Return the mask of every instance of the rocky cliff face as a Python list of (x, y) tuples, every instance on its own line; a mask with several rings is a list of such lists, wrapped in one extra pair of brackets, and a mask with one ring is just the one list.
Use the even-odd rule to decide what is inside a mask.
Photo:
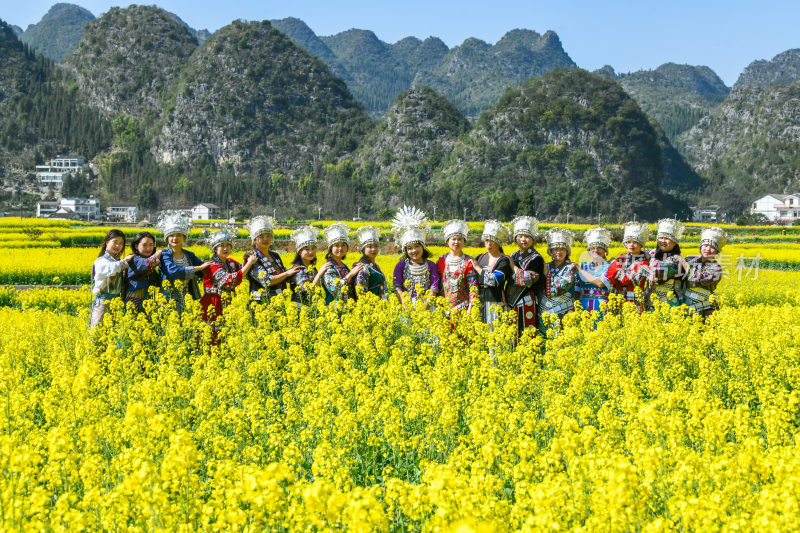
[(185, 26), (164, 10), (150, 6), (133, 6), (125, 9), (112, 8), (102, 17), (91, 22), (86, 28), (84, 37), (76, 50), (65, 62), (65, 66), (74, 73), (80, 90), (86, 95), (91, 103), (108, 113), (124, 113), (146, 123), (156, 120), (162, 110), (159, 102), (164, 95), (173, 89), (184, 63), (199, 45)]
[(470, 124), (457, 108), (445, 98), (428, 87), (417, 87), (399, 95), (395, 104), (365, 140), (355, 159), (367, 178), (377, 183), (379, 188), (386, 186), (395, 187), (395, 200), (387, 196), (382, 200), (394, 204), (406, 193), (413, 195), (413, 190), (419, 187), (428, 187), (436, 174), (441, 171), (445, 156), (453, 151), (459, 140), (470, 128)]
[(431, 37), (424, 40), (409, 37), (392, 44), (382, 42), (372, 31), (352, 29), (332, 36), (317, 37), (310, 28), (297, 19), (285, 19), (274, 23), (298, 44), (324, 60), (336, 74), (346, 81), (354, 96), (364, 104), (368, 112), (375, 117), (381, 117), (394, 102), (397, 94), (417, 86), (430, 86), (448, 98), (461, 110), (474, 118), (496, 101), (508, 87), (517, 87), (532, 77), (538, 76), (555, 68), (576, 66), (565, 52), (557, 35), (552, 30), (542, 35), (530, 30), (512, 30), (493, 46), (477, 39), (467, 39), (462, 45), (449, 49), (439, 38)]
[(746, 67), (735, 84), (734, 88), (749, 86), (756, 86), (764, 88), (768, 88), (780, 85), (787, 85), (800, 80), (800, 49), (791, 49), (776, 55), (771, 61), (761, 60), (755, 61)]
[(790, 85), (767, 88), (752, 86), (736, 87), (724, 102), (710, 115), (704, 118), (693, 128), (679, 137), (678, 144), (692, 166), (707, 176), (711, 196), (733, 212), (744, 211), (754, 195), (768, 192), (781, 193), (796, 192), (800, 187), (800, 81)]
[(442, 214), (468, 207), (475, 216), (487, 216), (505, 209), (545, 216), (565, 212), (596, 217), (600, 212), (649, 215), (679, 210), (681, 205), (662, 190), (663, 181), (680, 184), (697, 178), (685, 164), (666, 164), (658, 133), (636, 104), (614, 81), (579, 70), (559, 69), (527, 82), (521, 89), (510, 90), (471, 127), (445, 98), (429, 88), (417, 88), (403, 94), (362, 146), (355, 159), (360, 170), (356, 173), (378, 181), (375, 202), (384, 206), (411, 199), (421, 205), (438, 205)]
[(83, 36), (85, 26), (95, 18), (91, 12), (77, 5), (62, 3), (56, 3), (50, 9), (38, 23), (30, 25), (21, 35), (20, 39), (46, 57), (58, 63), (62, 62), (76, 47)]
[(245, 23), (237, 21), (215, 33), (184, 63), (174, 96), (165, 102), (166, 112), (155, 135), (153, 150), (159, 160), (169, 163), (191, 160), (207, 154), (216, 165), (231, 165), (237, 171), (283, 171), (288, 174), (294, 174), (325, 158), (355, 148), (341, 144), (363, 133), (371, 124), (342, 81), (335, 78), (323, 63), (295, 45), (267, 22)]
[(722, 81), (710, 68), (703, 66), (680, 65), (672, 63), (667, 63), (652, 71), (640, 71), (618, 77), (618, 81), (648, 115), (659, 123), (672, 143), (680, 133), (689, 129), (703, 117), (712, 112), (724, 99), (730, 91)]

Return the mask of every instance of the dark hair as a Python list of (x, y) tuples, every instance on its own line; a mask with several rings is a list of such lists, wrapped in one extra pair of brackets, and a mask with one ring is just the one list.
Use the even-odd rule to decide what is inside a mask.
[(156, 240), (154, 236), (150, 232), (142, 231), (137, 234), (132, 241), (131, 245), (132, 247), (132, 253), (138, 256), (141, 256), (137, 249), (138, 245), (143, 239), (148, 238), (152, 239), (155, 247)]
[(654, 258), (658, 260), (662, 260), (671, 256), (676, 255), (681, 255), (681, 252), (679, 244), (676, 241), (675, 246), (672, 250), (668, 251), (663, 251), (657, 246), (654, 254)]
[[(421, 244), (422, 248), (423, 248), (422, 259), (424, 261), (428, 260), (428, 259), (431, 255), (430, 251), (423, 244), (416, 242), (418, 243), (408, 243), (411, 244)], [(403, 248), (403, 258), (407, 260), (410, 260), (406, 249), (408, 245), (405, 245), (407, 246)]]
[(368, 265), (374, 263), (364, 254), (362, 254), (361, 258), (355, 263), (363, 263)]
[(115, 238), (123, 238), (123, 249), (124, 251), (125, 237), (124, 233), (120, 230), (116, 229), (111, 229), (106, 235), (104, 239), (102, 244), (100, 253), (99, 253), (98, 257), (102, 257), (106, 253), (106, 249), (107, 243), (111, 240)]

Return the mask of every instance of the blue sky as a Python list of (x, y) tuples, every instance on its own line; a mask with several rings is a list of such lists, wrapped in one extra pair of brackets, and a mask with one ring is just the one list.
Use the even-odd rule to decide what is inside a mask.
[[(155, 4), (178, 15), (194, 28), (214, 31), (236, 19), (259, 20), (293, 16), (304, 20), (317, 35), (330, 35), (352, 28), (373, 30), (381, 40), (392, 43), (407, 36), (426, 37), (437, 36), (452, 48), (472, 36), (494, 44), (510, 29), (525, 28), (542, 33), (550, 28), (557, 32), (566, 51), (579, 66), (592, 71), (608, 63), (618, 72), (652, 69), (667, 62), (710, 66), (730, 87), (749, 63), (758, 59), (768, 59), (785, 50), (800, 47), (800, 2), (783, 0), (758, 3), (733, 0), (673, 0), (669, 2), (597, 0), (528, 1), (518, 0), (501, 2), (466, 0), (455, 1), (407, 0), (403, 2), (341, 0), (279, 1), (162, 0)], [(21, 2), (7, 1), (0, 11), (0, 18), (23, 28), (40, 20), (55, 1), (28, 0)], [(75, 2), (98, 16), (112, 6), (126, 6), (130, 4), (92, 0)]]

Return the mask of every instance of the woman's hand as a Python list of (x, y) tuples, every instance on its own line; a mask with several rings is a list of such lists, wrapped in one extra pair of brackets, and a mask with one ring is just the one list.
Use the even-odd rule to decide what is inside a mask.
[(364, 267), (364, 263), (357, 263), (344, 279), (347, 281), (349, 281), (360, 272), (362, 271)]
[(213, 261), (209, 260), (205, 260), (202, 264), (195, 267), (194, 268), (195, 272), (200, 271), (205, 269), (213, 264)]

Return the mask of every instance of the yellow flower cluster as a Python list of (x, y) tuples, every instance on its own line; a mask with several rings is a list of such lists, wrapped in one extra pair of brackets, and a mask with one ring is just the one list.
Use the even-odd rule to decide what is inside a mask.
[(4, 529), (254, 530), (389, 530), (539, 531), (794, 530), (800, 510), (797, 488), (800, 483), (800, 316), (795, 305), (746, 305), (724, 307), (704, 322), (670, 307), (639, 315), (631, 306), (598, 322), (587, 311), (566, 315), (564, 329), (550, 338), (525, 336), (517, 342), (511, 314), (490, 330), (475, 313), (448, 315), (444, 301), (379, 300), (369, 293), (354, 301), (327, 306), (319, 299), (299, 310), (285, 294), (264, 305), (251, 305), (243, 285), (226, 311), (220, 347), (209, 346), (210, 327), (201, 321), (196, 301), (180, 316), (157, 294), (138, 315), (114, 302), (102, 325), (89, 333), (85, 307), (76, 314), (42, 306), (43, 300), (60, 298), (55, 288), (30, 299), (27, 309), (0, 308), (0, 427), (0, 518)]

